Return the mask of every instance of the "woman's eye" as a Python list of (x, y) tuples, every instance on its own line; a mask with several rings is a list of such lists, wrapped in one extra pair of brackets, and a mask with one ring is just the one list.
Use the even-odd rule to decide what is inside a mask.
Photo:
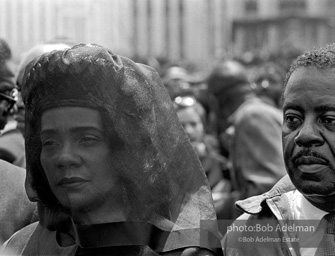
[(86, 145), (89, 145), (95, 143), (99, 141), (99, 138), (95, 136), (89, 135), (91, 136), (83, 136), (80, 140), (80, 142)]
[(46, 140), (42, 141), (42, 146), (45, 147), (56, 146), (57, 144), (57, 142), (53, 140)]

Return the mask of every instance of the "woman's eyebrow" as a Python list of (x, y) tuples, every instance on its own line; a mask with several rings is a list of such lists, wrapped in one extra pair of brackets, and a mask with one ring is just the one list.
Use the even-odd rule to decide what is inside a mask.
[(70, 128), (70, 132), (72, 132), (77, 133), (75, 132), (94, 131), (103, 132), (103, 129), (100, 128), (96, 126), (77, 126), (79, 127), (74, 127)]
[[(90, 131), (103, 132), (103, 130), (98, 127), (94, 126), (79, 126), (75, 127), (72, 127), (68, 130), (72, 133), (86, 132)], [(42, 129), (40, 134), (42, 137), (42, 135), (44, 136), (57, 134), (60, 131), (58, 130), (60, 129), (51, 127), (51, 128)]]
[(57, 133), (57, 129), (49, 128), (41, 130), (40, 135), (40, 137), (45, 136), (49, 136), (53, 135)]

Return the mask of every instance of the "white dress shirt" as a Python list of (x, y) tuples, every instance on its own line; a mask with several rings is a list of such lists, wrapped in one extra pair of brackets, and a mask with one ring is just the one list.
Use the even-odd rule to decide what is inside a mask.
[[(302, 232), (298, 234), (299, 240), (300, 252), (302, 256), (314, 256), (317, 249), (317, 245), (319, 244), (323, 237), (325, 226), (320, 224), (322, 218), (328, 213), (312, 205), (298, 190), (294, 190), (287, 193), (288, 198), (291, 198), (290, 203), (290, 207), (292, 211), (295, 220), (304, 220), (308, 223), (310, 223), (310, 226), (315, 226), (315, 232)], [(310, 246), (313, 245), (313, 247)]]

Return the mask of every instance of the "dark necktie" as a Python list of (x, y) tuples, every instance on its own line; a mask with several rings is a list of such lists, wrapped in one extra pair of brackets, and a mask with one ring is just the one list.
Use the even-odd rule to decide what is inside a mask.
[(324, 235), (315, 254), (315, 256), (335, 256), (335, 239), (334, 241), (335, 235), (334, 233), (335, 229), (335, 214), (328, 214), (324, 216), (323, 220), (325, 220), (327, 224)]

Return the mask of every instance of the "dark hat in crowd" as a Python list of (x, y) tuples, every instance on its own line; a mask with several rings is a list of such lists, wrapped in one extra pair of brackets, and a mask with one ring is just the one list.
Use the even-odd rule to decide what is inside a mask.
[(242, 64), (236, 61), (231, 60), (227, 60), (220, 63), (215, 66), (210, 74), (208, 78), (208, 90), (215, 95), (220, 94), (236, 87), (245, 86), (248, 84), (248, 79), (246, 70)]

